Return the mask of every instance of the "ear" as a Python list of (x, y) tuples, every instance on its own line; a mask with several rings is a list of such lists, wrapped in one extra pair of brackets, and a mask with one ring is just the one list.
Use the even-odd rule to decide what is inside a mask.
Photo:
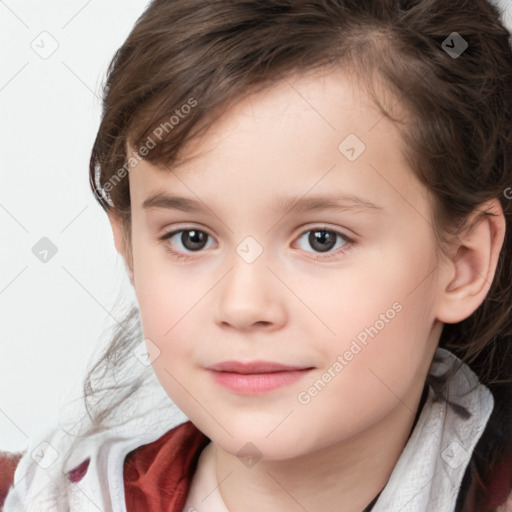
[(504, 241), (506, 221), (499, 200), (493, 199), (481, 205), (470, 217), (465, 230), (456, 237), (450, 256), (443, 264), (441, 298), (438, 304), (437, 318), (443, 323), (457, 323), (469, 317), (483, 302), (491, 286), (495, 273), (499, 255)]
[(133, 269), (133, 262), (131, 252), (129, 236), (126, 232), (127, 226), (123, 224), (123, 222), (118, 212), (114, 211), (110, 211), (108, 214), (109, 221), (112, 229), (115, 247), (117, 251), (123, 258), (130, 281), (134, 286)]

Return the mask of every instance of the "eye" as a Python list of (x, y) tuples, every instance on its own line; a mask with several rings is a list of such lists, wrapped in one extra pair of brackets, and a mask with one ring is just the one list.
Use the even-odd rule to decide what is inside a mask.
[[(159, 238), (162, 241), (170, 240), (166, 247), (167, 250), (179, 257), (183, 253), (187, 254), (191, 252), (198, 252), (205, 248), (207, 245), (208, 238), (212, 237), (203, 231), (196, 229), (181, 229), (183, 230), (178, 230), (165, 234)], [(178, 248), (178, 250), (172, 249), (173, 246)]]
[[(328, 259), (342, 254), (355, 244), (354, 240), (339, 232), (325, 227), (319, 227), (304, 232), (298, 239), (299, 248), (307, 252), (324, 253), (329, 253), (315, 259)], [(202, 230), (196, 229), (181, 229), (165, 234), (158, 239), (170, 242), (165, 244), (166, 250), (172, 254), (178, 260), (187, 258), (189, 254), (211, 247), (208, 243), (208, 239), (212, 239), (212, 237)], [(314, 249), (311, 251), (299, 244), (303, 241)]]
[[(303, 240), (318, 253), (329, 253), (328, 255), (321, 257), (325, 259), (336, 256), (345, 252), (351, 246), (355, 243), (352, 239), (337, 231), (323, 227), (311, 229), (305, 232), (299, 237), (298, 241)], [(298, 248), (300, 248), (308, 252), (310, 252), (303, 246)], [(333, 249), (341, 249), (342, 250), (337, 250), (333, 252)]]

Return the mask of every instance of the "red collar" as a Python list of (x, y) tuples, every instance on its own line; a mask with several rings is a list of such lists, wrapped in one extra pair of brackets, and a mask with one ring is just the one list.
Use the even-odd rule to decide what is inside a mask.
[(138, 447), (127, 455), (124, 462), (124, 483), (127, 512), (136, 512), (142, 510), (150, 510), (154, 512), (182, 512), (193, 476), (195, 471), (200, 453), (210, 440), (189, 421), (170, 430), (154, 442)]

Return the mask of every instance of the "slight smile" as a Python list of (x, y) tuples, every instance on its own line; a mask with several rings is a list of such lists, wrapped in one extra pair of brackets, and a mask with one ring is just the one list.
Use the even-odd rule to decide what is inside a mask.
[(253, 395), (268, 392), (283, 386), (291, 384), (299, 380), (314, 368), (310, 367), (290, 366), (278, 363), (265, 361), (242, 362), (234, 361), (225, 361), (205, 368), (211, 373), (216, 383), (236, 393)]

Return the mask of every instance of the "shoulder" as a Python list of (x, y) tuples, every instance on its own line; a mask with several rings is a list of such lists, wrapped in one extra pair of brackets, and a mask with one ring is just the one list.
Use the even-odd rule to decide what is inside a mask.
[(13, 453), (0, 451), (0, 507), (2, 507), (6, 497), (14, 481), (14, 474), (17, 466), (24, 453), (25, 452), (19, 452)]

